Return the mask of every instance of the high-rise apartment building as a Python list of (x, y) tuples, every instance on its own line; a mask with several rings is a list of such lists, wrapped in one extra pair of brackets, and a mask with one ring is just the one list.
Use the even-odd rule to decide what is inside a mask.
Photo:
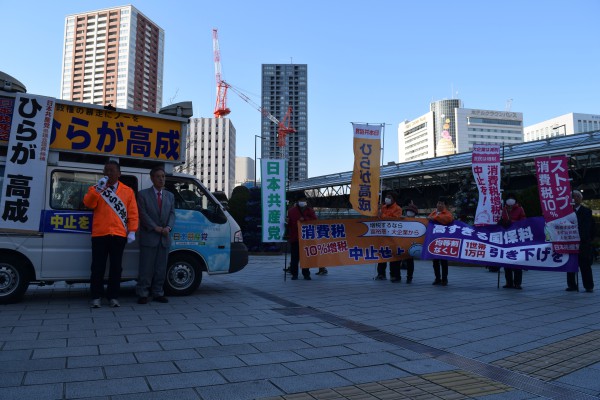
[(285, 148), (278, 147), (278, 127), (269, 119), (263, 115), (261, 122), (261, 156), (265, 159), (280, 158), (285, 157), (288, 161), (288, 181), (296, 181), (308, 178), (307, 162), (308, 158), (307, 137), (307, 64), (262, 64), (262, 87), (261, 106), (282, 123), (290, 106), (292, 110), (288, 124), (297, 132), (287, 135)]
[(544, 139), (558, 136), (562, 136), (585, 132), (600, 130), (600, 115), (594, 114), (572, 113), (568, 113), (536, 124), (525, 127), (525, 141), (531, 141)]
[(162, 106), (164, 39), (164, 31), (134, 7), (130, 5), (121, 7), (110, 8), (66, 16), (65, 23), (61, 85), (61, 99), (101, 105), (105, 105), (142, 111), (157, 112)]
[(514, 144), (523, 142), (523, 115), (519, 112), (484, 110), (462, 108), (462, 102), (458, 99), (435, 101), (430, 104), (430, 112), (412, 121), (405, 121), (399, 124), (398, 132), (399, 162), (405, 162), (471, 151), (474, 143), (499, 144)]
[(235, 182), (235, 169), (236, 131), (229, 118), (191, 118), (189, 126), (189, 133), (185, 151), (186, 155), (186, 162), (180, 169), (181, 171), (195, 176), (212, 192), (221, 191), (230, 196), (233, 190)]

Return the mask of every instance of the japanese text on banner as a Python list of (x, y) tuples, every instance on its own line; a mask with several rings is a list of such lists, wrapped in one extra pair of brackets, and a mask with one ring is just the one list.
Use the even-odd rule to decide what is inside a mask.
[(50, 131), (52, 124), (55, 100), (53, 98), (23, 94), (19, 94), (15, 99), (3, 183), (2, 195), (0, 197), (0, 228), (23, 231), (38, 231), (40, 226), (41, 214), (44, 198), (44, 185), (49, 145)]
[(382, 125), (365, 125), (353, 124), (354, 138), (353, 137), (354, 155), (354, 163), (352, 179), (350, 191), (350, 202), (354, 210), (365, 216), (376, 216), (378, 211), (380, 176), (380, 162), (381, 146), (380, 142)]
[(280, 242), (284, 241), (286, 207), (285, 186), (286, 188), (286, 164), (284, 159), (261, 159), (262, 219), (262, 242)]
[(500, 195), (500, 145), (494, 144), (474, 144), (472, 155), (472, 167), (473, 175), (479, 191), (479, 198), (474, 223), (476, 225), (485, 225), (496, 224), (501, 217), (502, 207)]
[(535, 157), (535, 164), (539, 196), (543, 214), (547, 226), (547, 230), (555, 251), (561, 253), (577, 253), (579, 248), (579, 236), (577, 220), (571, 201), (571, 190), (568, 171), (568, 158), (564, 156)]

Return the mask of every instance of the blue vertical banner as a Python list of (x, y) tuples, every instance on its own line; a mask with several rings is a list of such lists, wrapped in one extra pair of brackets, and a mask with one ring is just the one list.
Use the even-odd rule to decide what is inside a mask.
[(261, 191), (262, 199), (261, 203), (262, 213), (262, 242), (284, 242), (286, 210), (286, 159), (261, 159)]

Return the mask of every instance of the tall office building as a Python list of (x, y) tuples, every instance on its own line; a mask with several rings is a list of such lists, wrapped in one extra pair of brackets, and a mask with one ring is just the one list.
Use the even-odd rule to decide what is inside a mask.
[(521, 112), (499, 111), (462, 108), (462, 102), (458, 99), (435, 101), (430, 104), (430, 112), (412, 121), (405, 121), (399, 124), (398, 132), (399, 162), (405, 162), (471, 151), (474, 143), (499, 144), (514, 144), (523, 142), (523, 116)]
[(61, 99), (101, 105), (111, 105), (115, 107), (142, 111), (157, 112), (162, 105), (163, 66), (164, 50), (164, 31), (134, 7), (130, 5), (121, 7), (110, 8), (66, 16), (65, 23), (61, 85)]
[(182, 172), (196, 176), (211, 192), (222, 191), (231, 196), (235, 182), (235, 167), (236, 131), (229, 118), (191, 118), (189, 126), (189, 134), (186, 146), (186, 162), (180, 169)]
[(562, 136), (585, 132), (600, 130), (600, 115), (594, 114), (568, 113), (536, 124), (525, 127), (525, 141), (531, 141), (549, 138), (557, 136)]
[(262, 107), (282, 123), (290, 106), (291, 112), (288, 124), (297, 131), (288, 135), (286, 139), (286, 145), (282, 149), (278, 145), (278, 126), (267, 117), (263, 115), (261, 122), (261, 156), (265, 159), (280, 158), (285, 157), (288, 161), (288, 181), (296, 181), (308, 178), (307, 165), (308, 158), (307, 139), (307, 64), (262, 64)]

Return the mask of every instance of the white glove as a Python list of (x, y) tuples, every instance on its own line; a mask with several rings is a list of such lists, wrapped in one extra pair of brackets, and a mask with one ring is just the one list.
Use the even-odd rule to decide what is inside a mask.
[(129, 244), (134, 242), (135, 240), (135, 232), (129, 232), (127, 236), (127, 243)]
[(106, 187), (107, 181), (108, 183), (108, 177), (104, 176), (98, 182), (96, 186), (96, 190), (99, 191), (103, 191)]

